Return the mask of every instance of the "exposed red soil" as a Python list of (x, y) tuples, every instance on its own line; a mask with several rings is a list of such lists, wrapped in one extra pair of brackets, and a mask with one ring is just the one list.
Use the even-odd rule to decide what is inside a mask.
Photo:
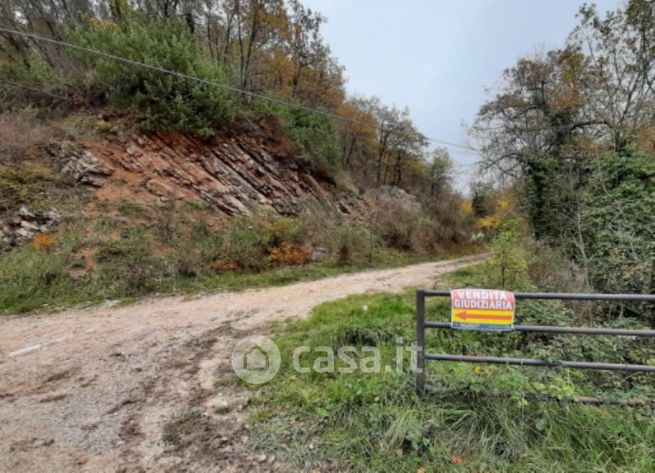
[(99, 201), (114, 202), (129, 201), (147, 205), (176, 201), (208, 203), (225, 215), (246, 214), (258, 208), (269, 208), (282, 215), (295, 214), (307, 206), (332, 207), (332, 199), (326, 182), (320, 182), (300, 165), (293, 157), (295, 151), (289, 138), (278, 136), (270, 124), (262, 122), (252, 130), (223, 131), (210, 142), (176, 133), (162, 133), (150, 135), (123, 134), (79, 139), (75, 142), (101, 163), (103, 177), (97, 193)]

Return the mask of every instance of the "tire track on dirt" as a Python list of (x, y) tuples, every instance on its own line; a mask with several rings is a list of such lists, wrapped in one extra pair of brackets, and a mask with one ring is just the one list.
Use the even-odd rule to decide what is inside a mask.
[(484, 260), (488, 255), (476, 256), (390, 269), (369, 271), (277, 287), (209, 295), (149, 299), (128, 306), (96, 308), (26, 316), (11, 316), (0, 319), (0, 471), (27, 472), (58, 471), (128, 472), (137, 471), (286, 471), (275, 459), (258, 457), (248, 450), (248, 424), (242, 409), (247, 402), (246, 391), (215, 384), (215, 380), (230, 373), (229, 358), (232, 346), (243, 336), (268, 332), (271, 324), (291, 318), (307, 316), (313, 306), (353, 294), (387, 291), (396, 292), (412, 287), (433, 287), (437, 276)]

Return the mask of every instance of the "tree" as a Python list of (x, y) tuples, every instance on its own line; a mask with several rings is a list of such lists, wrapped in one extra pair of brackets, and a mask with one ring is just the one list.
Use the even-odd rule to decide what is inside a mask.
[[(633, 143), (647, 143), (646, 149), (655, 149), (646, 137), (653, 130), (655, 111), (655, 9), (651, 1), (630, 0), (626, 6), (601, 18), (592, 6), (584, 6), (580, 11), (580, 23), (563, 48), (520, 60), (504, 73), (502, 86), (496, 95), (481, 107), (472, 131), (480, 140), (483, 154), (482, 169), (499, 173), (513, 182), (522, 192), (522, 203), (527, 211), (536, 236), (558, 246), (582, 267), (589, 281), (600, 290), (652, 290), (645, 280), (651, 277), (653, 256), (647, 242), (651, 231), (634, 207), (636, 201), (650, 202), (650, 191), (643, 189), (651, 180), (645, 155), (635, 154)], [(645, 278), (640, 280), (630, 268), (638, 268)], [(637, 173), (634, 162), (643, 168), (641, 174)]]
[(572, 34), (565, 48), (518, 61), (517, 65), (505, 72), (503, 85), (496, 97), (482, 106), (472, 132), (482, 140), (483, 169), (495, 169), (512, 178), (521, 179), (524, 185), (532, 225), (539, 236), (559, 238), (563, 221), (575, 214), (579, 187), (583, 187), (590, 174), (592, 160), (605, 149), (618, 151), (626, 144), (630, 136), (652, 123), (654, 99), (653, 91), (655, 22), (652, 2), (631, 0), (625, 10), (609, 13), (605, 19), (600, 18), (593, 7), (585, 6), (580, 11), (581, 23)]
[(323, 16), (305, 7), (297, 0), (291, 0), (290, 5), (291, 11), (289, 25), (289, 32), (290, 40), (288, 44), (288, 53), (295, 65), (295, 69), (291, 79), (292, 83), (291, 97), (298, 96), (301, 79), (306, 68), (311, 67), (315, 67), (325, 61), (329, 55), (329, 48), (325, 44), (320, 34), (320, 26), (326, 20)]
[(628, 143), (629, 134), (651, 122), (654, 113), (655, 51), (655, 8), (652, 1), (645, 0), (631, 0), (624, 9), (608, 13), (604, 19), (599, 16), (594, 5), (584, 5), (580, 11), (581, 23), (574, 31), (569, 41), (569, 47), (581, 52), (586, 58), (586, 74), (582, 77), (581, 98), (594, 120), (606, 126), (613, 148), (618, 151)]
[(439, 148), (431, 152), (431, 161), (428, 170), (428, 176), (430, 187), (430, 197), (440, 198), (449, 188), (453, 180), (453, 164), (448, 151), (446, 148)]
[[(427, 145), (427, 141), (424, 135), (418, 131), (411, 120), (407, 108), (403, 113), (402, 117), (393, 130), (391, 150), (393, 161), (392, 169), (393, 173), (392, 184), (395, 186), (400, 186), (402, 182), (404, 167), (409, 161), (422, 159), (424, 149)], [(390, 166), (385, 168), (385, 174), (384, 183), (386, 183), (386, 172)]]
[(343, 102), (337, 111), (338, 115), (345, 120), (336, 120), (336, 126), (340, 144), (341, 154), (341, 162), (345, 167), (353, 169), (359, 167), (368, 168), (368, 163), (375, 151), (375, 130), (376, 124), (375, 119), (368, 111), (368, 102), (364, 99), (356, 99), (352, 98)]

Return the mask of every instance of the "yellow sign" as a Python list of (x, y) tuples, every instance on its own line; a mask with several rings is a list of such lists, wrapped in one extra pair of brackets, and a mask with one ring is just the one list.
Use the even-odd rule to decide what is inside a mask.
[(509, 291), (482, 289), (453, 289), (451, 293), (451, 328), (488, 331), (509, 331), (513, 329), (515, 308), (515, 301), (514, 294)]

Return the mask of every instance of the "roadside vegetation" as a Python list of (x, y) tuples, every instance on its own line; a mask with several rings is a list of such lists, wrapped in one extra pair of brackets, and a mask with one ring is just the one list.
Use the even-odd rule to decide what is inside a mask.
[[(213, 0), (203, 2), (119, 1), (111, 0), (70, 2), (55, 0), (47, 6), (36, 0), (18, 0), (0, 10), (0, 26), (17, 31), (29, 24), (31, 33), (66, 42), (78, 50), (0, 32), (0, 112), (36, 106), (43, 115), (83, 109), (99, 110), (110, 105), (132, 118), (134, 127), (144, 132), (165, 131), (182, 132), (209, 140), (219, 131), (238, 121), (251, 123), (262, 117), (275, 118), (297, 147), (297, 158), (315, 172), (340, 180), (344, 175), (361, 189), (393, 184), (425, 197), (452, 197), (451, 180), (452, 163), (446, 149), (429, 150), (427, 140), (413, 123), (408, 110), (386, 105), (377, 98), (351, 98), (346, 95), (344, 71), (320, 34), (325, 18), (296, 0), (287, 1)], [(270, 102), (254, 95), (272, 97)], [(120, 57), (125, 61), (116, 61), (108, 56)], [(142, 63), (159, 71), (138, 66)], [(181, 75), (165, 74), (162, 69)]]
[[(0, 313), (18, 313), (161, 294), (254, 287), (320, 277), (361, 269), (405, 264), (490, 248), (494, 257), (487, 264), (453, 273), (448, 285), (531, 290), (655, 293), (655, 18), (653, 1), (633, 0), (603, 17), (589, 4), (579, 10), (579, 23), (562, 48), (523, 58), (506, 70), (494, 94), (481, 108), (471, 130), (480, 158), (479, 181), (472, 184), (469, 199), (456, 185), (454, 166), (446, 149), (432, 149), (406, 109), (386, 105), (377, 97), (348, 97), (343, 70), (320, 34), (325, 19), (296, 0), (176, 2), (153, 0), (16, 0), (0, 3), (0, 26), (70, 43), (73, 49), (5, 32), (0, 33), (0, 220), (3, 244), (5, 223), (31, 236), (23, 242), (10, 241), (0, 252)], [(250, 404), (252, 449), (273, 453), (300, 471), (499, 472), (655, 472), (654, 384), (652, 376), (449, 363), (428, 363), (429, 391), (417, 397), (407, 352), (400, 371), (299, 374), (291, 368), (291, 353), (298, 345), (381, 349), (383, 365), (395, 365), (398, 345), (408, 346), (415, 337), (413, 293), (364, 295), (320, 305), (309, 319), (280, 330), (276, 340), (283, 353), (283, 369), (272, 382), (256, 390)], [(56, 157), (62, 141), (156, 133), (183, 133), (215, 147), (235, 128), (255, 134), (264, 121), (294, 146), (273, 157), (312, 176), (333, 197), (346, 195), (362, 202), (382, 188), (389, 196), (353, 209), (310, 209), (289, 215), (260, 212), (228, 216), (204, 201), (116, 201), (99, 199), (99, 185), (65, 179)], [(655, 364), (655, 347), (648, 340), (513, 333), (429, 332), (428, 348), (434, 352)], [(519, 303), (517, 321), (527, 324), (653, 328), (654, 307), (644, 304), (598, 304), (527, 301)], [(61, 218), (48, 220), (44, 231), (15, 216), (54, 209)], [(448, 320), (447, 300), (430, 300), (427, 309), (431, 320)], [(319, 360), (320, 352), (312, 351), (302, 360), (306, 367)], [(601, 398), (606, 404), (584, 405), (582, 398)], [(629, 408), (620, 403), (634, 398), (642, 403)], [(171, 75), (138, 64), (178, 72)]]
[[(113, 1), (44, 2), (21, 0), (0, 7), (0, 27), (25, 31), (73, 45), (69, 48), (0, 31), (0, 232), (5, 224), (20, 228), (17, 213), (56, 210), (63, 218), (50, 228), (21, 243), (0, 244), (0, 312), (20, 312), (139, 297), (156, 293), (225, 289), (284, 282), (365, 268), (407, 263), (477, 250), (483, 242), (471, 243), (470, 237), (476, 218), (468, 202), (454, 186), (453, 165), (446, 149), (432, 149), (413, 123), (408, 111), (385, 105), (377, 98), (350, 98), (345, 92), (343, 71), (320, 34), (324, 18), (295, 0), (256, 2), (248, 0), (195, 2)], [(130, 200), (106, 201), (96, 195), (98, 186), (62, 177), (61, 144), (154, 133), (183, 133), (215, 147), (233, 129), (257, 136), (263, 122), (269, 123), (275, 139), (291, 143), (278, 158), (320, 181), (336, 200), (346, 195), (355, 201), (378, 189), (403, 189), (410, 205), (400, 205), (391, 197), (353, 212), (331, 212), (321, 209), (283, 216), (258, 212), (228, 217), (210, 204), (183, 202), (175, 206)], [(271, 102), (251, 94), (271, 96)]]
[[(431, 362), (427, 364), (428, 393), (424, 396), (417, 396), (408, 353), (404, 354), (403, 371), (396, 372), (397, 346), (407, 346), (415, 337), (414, 292), (399, 295), (383, 294), (351, 297), (317, 306), (309, 320), (293, 323), (276, 338), (283, 357), (281, 372), (255, 394), (250, 406), (256, 450), (275, 453), (299, 469), (325, 471), (436, 471), (571, 472), (582, 471), (625, 472), (649, 472), (655, 470), (655, 432), (649, 403), (633, 408), (610, 403), (630, 399), (652, 399), (655, 394), (650, 376), (567, 370)], [(498, 334), (430, 330), (426, 339), (429, 352), (634, 363), (655, 363), (655, 348), (647, 341), (626, 338), (563, 336), (515, 333)], [(366, 345), (380, 349), (382, 373), (297, 373), (292, 367), (292, 352), (298, 346), (339, 348), (345, 346), (355, 346), (354, 360), (371, 367), (370, 354), (360, 350)], [(589, 325), (586, 314), (554, 301), (525, 301), (518, 303), (517, 318), (520, 323), (546, 325)], [(448, 282), (456, 287), (498, 287), (501, 267), (507, 263), (499, 251), (492, 262), (453, 273)], [(428, 320), (449, 321), (449, 301), (430, 298), (427, 306)], [(302, 367), (324, 366), (324, 351), (311, 351), (300, 358)], [(621, 319), (601, 323), (610, 327), (647, 328), (645, 321)], [(533, 282), (525, 275), (508, 286), (513, 289), (535, 290)], [(581, 398), (600, 398), (611, 404), (587, 405), (577, 402)], [(537, 270), (527, 259), (526, 273)], [(346, 365), (337, 358), (336, 369)]]
[(492, 181), (503, 180), (516, 192), (518, 206), (535, 238), (573, 264), (583, 286), (599, 292), (655, 293), (655, 219), (651, 216), (655, 194), (655, 150), (653, 143), (655, 92), (653, 88), (655, 21), (652, 1), (631, 0), (623, 8), (601, 15), (593, 5), (583, 5), (578, 16), (579, 22), (562, 48), (523, 58), (505, 71), (495, 94), (481, 107), (472, 132), (482, 151), (481, 168), (487, 171)]
[[(407, 354), (403, 371), (298, 374), (292, 367), (291, 352), (299, 346), (339, 348), (373, 346), (382, 351), (382, 366), (394, 366), (399, 338), (405, 346), (415, 339), (414, 294), (353, 297), (319, 306), (308, 320), (294, 323), (276, 337), (284, 356), (280, 374), (255, 393), (251, 411), (260, 450), (275, 449), (299, 469), (324, 471), (617, 472), (650, 472), (655, 470), (655, 431), (651, 409), (655, 393), (652, 375), (431, 362), (427, 364), (428, 393), (417, 397)], [(580, 9), (580, 23), (563, 48), (521, 60), (506, 72), (496, 95), (481, 107), (473, 132), (483, 150), (481, 167), (488, 177), (473, 185), (471, 207), (480, 233), (489, 239), (494, 259), (481, 266), (458, 271), (447, 281), (450, 287), (489, 287), (525, 291), (654, 293), (655, 220), (650, 217), (655, 196), (654, 151), (652, 145), (654, 94), (652, 83), (655, 29), (652, 2), (635, 0), (602, 18), (591, 5)], [(516, 333), (494, 334), (458, 331), (428, 331), (426, 344), (430, 352), (655, 365), (655, 348), (650, 340), (633, 337), (590, 337)], [(566, 304), (550, 301), (520, 301), (516, 307), (519, 324), (653, 328), (653, 306), (647, 304), (587, 303)], [(449, 321), (448, 300), (428, 300), (428, 320)], [(303, 366), (321, 366), (325, 353), (313, 350), (304, 355)], [(371, 356), (359, 351), (360, 362)], [(637, 400), (631, 408), (623, 403)]]
[[(335, 220), (332, 215), (316, 213), (295, 217), (282, 217), (267, 213), (231, 219), (224, 225), (204, 221), (206, 210), (189, 204), (182, 208), (172, 206), (165, 208), (137, 205), (126, 202), (115, 206), (98, 205), (93, 214), (65, 221), (56, 232), (42, 234), (25, 246), (0, 254), (0, 312), (21, 312), (61, 308), (73, 305), (133, 299), (151, 294), (227, 290), (282, 284), (305, 279), (312, 279), (365, 269), (404, 265), (478, 251), (479, 247), (452, 242), (447, 246), (434, 245), (421, 246), (425, 241), (400, 240), (396, 232), (388, 233), (371, 227), (366, 220)], [(73, 212), (82, 197), (63, 194), (59, 208)], [(409, 223), (401, 228), (394, 223), (393, 229), (409, 236), (415, 235), (417, 229)], [(425, 230), (427, 222), (423, 219), (416, 224)]]

